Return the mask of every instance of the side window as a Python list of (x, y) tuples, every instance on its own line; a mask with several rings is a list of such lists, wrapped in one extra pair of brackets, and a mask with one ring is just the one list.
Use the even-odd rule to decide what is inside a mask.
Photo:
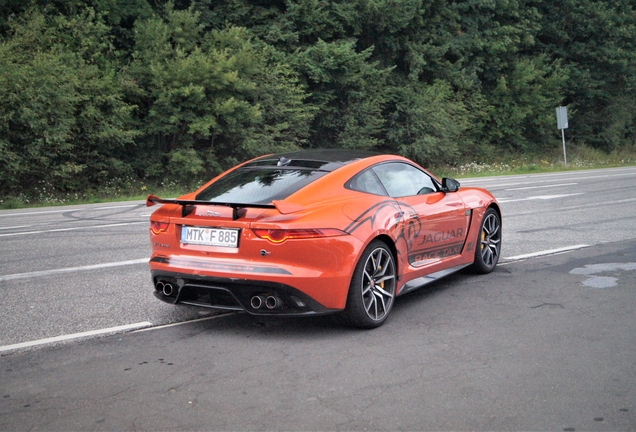
[(437, 191), (437, 188), (433, 180), (429, 175), (409, 164), (398, 162), (376, 165), (373, 169), (391, 197), (396, 197), (411, 196), (429, 193)]
[(377, 195), (386, 196), (387, 193), (379, 179), (371, 169), (367, 169), (367, 170), (354, 177), (349, 183), (348, 187), (352, 189), (357, 191), (369, 193)]

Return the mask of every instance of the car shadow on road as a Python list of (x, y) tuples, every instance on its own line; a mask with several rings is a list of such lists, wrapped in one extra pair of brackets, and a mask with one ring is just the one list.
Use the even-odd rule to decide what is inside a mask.
[(477, 281), (486, 282), (483, 276), (473, 274), (469, 272), (459, 272), (429, 284), (411, 292), (397, 297), (389, 318), (381, 327), (373, 330), (363, 330), (349, 327), (339, 322), (336, 314), (330, 315), (295, 317), (273, 316), (256, 316), (245, 313), (219, 313), (209, 319), (186, 324), (193, 333), (207, 332), (218, 334), (232, 333), (243, 336), (252, 337), (298, 338), (330, 337), (339, 335), (346, 336), (363, 333), (385, 333), (390, 327), (393, 332), (396, 327), (409, 325), (405, 317), (412, 311), (416, 312), (438, 295), (458, 290), (458, 295), (468, 285), (473, 284)]

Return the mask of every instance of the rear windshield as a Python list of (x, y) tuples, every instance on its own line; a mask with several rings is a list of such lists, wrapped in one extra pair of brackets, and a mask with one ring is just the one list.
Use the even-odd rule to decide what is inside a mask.
[(243, 167), (229, 173), (208, 186), (196, 195), (196, 200), (224, 203), (257, 204), (268, 204), (275, 200), (282, 200), (303, 187), (326, 174), (328, 172), (299, 168), (288, 168), (251, 166), (253, 167)]

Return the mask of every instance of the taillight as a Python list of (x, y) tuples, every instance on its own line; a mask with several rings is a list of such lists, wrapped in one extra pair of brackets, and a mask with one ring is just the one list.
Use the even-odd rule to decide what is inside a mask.
[(167, 231), (169, 224), (168, 222), (161, 222), (151, 221), (150, 224), (150, 228), (152, 232), (156, 235), (161, 233)]
[(252, 229), (255, 235), (260, 238), (265, 239), (273, 243), (281, 243), (289, 239), (306, 239), (332, 237), (346, 235), (346, 233), (340, 230), (328, 228), (329, 229)]
[(267, 240), (273, 243), (281, 243), (286, 240), (295, 239), (308, 239), (326, 237), (334, 237), (348, 234), (343, 231), (333, 228), (322, 228), (318, 229), (251, 229), (257, 237)]

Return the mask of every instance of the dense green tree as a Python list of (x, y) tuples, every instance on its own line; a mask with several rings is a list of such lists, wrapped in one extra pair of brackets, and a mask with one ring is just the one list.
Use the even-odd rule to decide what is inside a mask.
[(546, 1), (537, 4), (542, 14), (542, 28), (538, 35), (539, 47), (557, 59), (562, 60), (570, 78), (563, 90), (571, 110), (570, 133), (578, 140), (606, 150), (612, 150), (632, 140), (635, 120), (636, 93), (634, 89), (634, 70), (636, 66), (636, 5), (630, 0), (580, 0)]
[(277, 51), (260, 42), (253, 41), (244, 29), (233, 27), (205, 32), (199, 21), (199, 14), (192, 9), (178, 11), (168, 6), (165, 16), (139, 21), (135, 26), (136, 44), (130, 71), (139, 86), (134, 97), (139, 108), (138, 123), (143, 135), (140, 140), (144, 149), (139, 155), (138, 164), (150, 178), (164, 177), (182, 181), (201, 178), (201, 174), (210, 175), (237, 162), (263, 153), (302, 146), (308, 137), (313, 108), (304, 104), (305, 94), (287, 64), (277, 61)]
[(387, 141), (391, 150), (424, 164), (435, 162), (442, 163), (452, 163), (460, 154), (460, 145), (465, 144), (467, 139), (462, 136), (470, 129), (469, 113), (467, 107), (452, 90), (448, 83), (440, 80), (430, 85), (422, 83), (415, 83), (405, 86), (393, 88), (393, 95), (392, 112), (388, 115)]
[(555, 144), (553, 138), (556, 131), (555, 107), (560, 105), (563, 87), (567, 81), (567, 71), (562, 70), (558, 62), (550, 64), (544, 55), (530, 59), (524, 58), (514, 62), (509, 73), (503, 74), (497, 79), (497, 85), (488, 95), (493, 111), (486, 136), (490, 137), (490, 141), (498, 150), (513, 153), (538, 153)]
[(11, 37), (0, 44), (0, 151), (0, 162), (4, 168), (0, 174), (0, 189), (5, 193), (16, 193), (42, 184), (64, 190), (87, 190), (105, 180), (129, 174), (127, 163), (118, 156), (125, 146), (132, 145), (135, 134), (129, 127), (130, 112), (134, 108), (122, 100), (123, 77), (119, 76), (111, 59), (113, 51), (107, 35), (108, 29), (90, 8), (68, 20), (61, 15), (47, 16), (32, 10), (11, 23)]
[(294, 59), (296, 69), (305, 77), (308, 89), (312, 94), (310, 101), (319, 111), (312, 127), (316, 133), (312, 136), (311, 145), (315, 147), (332, 148), (355, 148), (372, 149), (380, 143), (380, 134), (384, 125), (382, 110), (386, 97), (386, 79), (389, 71), (378, 69), (377, 64), (367, 61), (371, 54), (371, 48), (357, 54), (354, 41), (336, 41), (328, 43), (318, 39), (317, 44), (298, 52)]
[(636, 7), (631, 0), (317, 0), (0, 0), (0, 162), (5, 168), (0, 174), (0, 192), (13, 195), (43, 182), (68, 190), (90, 189), (107, 180), (129, 176), (143, 180), (197, 182), (237, 162), (262, 153), (301, 147), (360, 148), (403, 154), (424, 164), (498, 158), (503, 153), (540, 153), (560, 144), (553, 109), (566, 103), (570, 114), (569, 138), (608, 151), (636, 145)]

